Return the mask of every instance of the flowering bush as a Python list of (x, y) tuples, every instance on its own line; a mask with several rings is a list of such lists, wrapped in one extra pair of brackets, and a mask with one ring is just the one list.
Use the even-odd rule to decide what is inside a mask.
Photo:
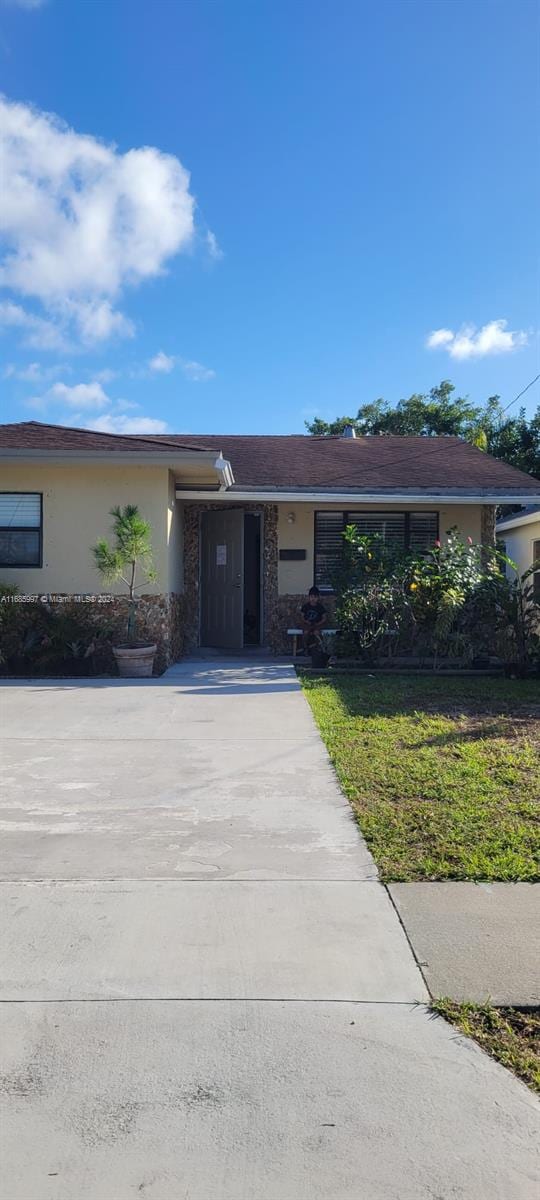
[(456, 528), (449, 530), (443, 543), (437, 541), (426, 555), (395, 553), (381, 538), (361, 535), (353, 525), (345, 530), (341, 561), (333, 579), (337, 598), (336, 615), (341, 653), (358, 653), (362, 658), (372, 661), (384, 651), (432, 658), (435, 666), (441, 657), (478, 662), (495, 654), (507, 664), (518, 664), (521, 671), (540, 661), (540, 605), (535, 601), (531, 582), (534, 568), (512, 581), (504, 574), (507, 563), (517, 572), (513, 563), (493, 547), (486, 548), (461, 538)]
[(371, 660), (376, 655), (385, 639), (398, 636), (400, 628), (405, 626), (410, 603), (406, 588), (407, 558), (386, 545), (378, 535), (361, 535), (354, 525), (346, 526), (343, 536), (343, 550), (339, 567), (334, 576), (333, 583), (337, 595), (336, 620), (340, 630), (340, 653), (358, 652), (365, 659)]
[[(432, 550), (425, 556), (419, 556), (411, 563), (409, 588), (412, 598), (413, 617), (420, 630), (432, 644), (435, 654), (451, 650), (451, 639), (457, 619), (467, 601), (484, 578), (485, 572), (482, 561), (483, 553), (481, 546), (474, 545), (469, 537), (465, 543), (460, 537), (456, 528), (448, 531), (445, 543), (436, 541)], [(459, 646), (462, 650), (462, 638)]]

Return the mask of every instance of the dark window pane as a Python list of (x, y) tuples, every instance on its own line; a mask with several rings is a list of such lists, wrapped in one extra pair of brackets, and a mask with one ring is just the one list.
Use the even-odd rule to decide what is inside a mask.
[(0, 527), (29, 528), (39, 529), (41, 520), (41, 498), (39, 493), (0, 493)]
[(410, 548), (412, 552), (419, 553), (431, 549), (438, 537), (438, 516), (437, 512), (412, 512), (410, 515)]
[(40, 566), (40, 535), (39, 530), (0, 529), (0, 566)]
[(318, 587), (327, 590), (331, 588), (332, 573), (339, 563), (343, 543), (342, 534), (344, 527), (344, 514), (340, 512), (317, 512), (315, 520), (315, 581)]
[(400, 550), (405, 548), (405, 513), (382, 513), (357, 512), (349, 513), (347, 518), (348, 524), (354, 525), (362, 536), (377, 536), (390, 546)]

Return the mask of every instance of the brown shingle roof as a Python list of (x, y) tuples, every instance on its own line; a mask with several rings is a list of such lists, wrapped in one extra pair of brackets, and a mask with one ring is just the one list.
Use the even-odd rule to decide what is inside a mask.
[(157, 439), (152, 435), (138, 435), (112, 434), (72, 427), (67, 427), (32, 421), (0, 425), (0, 449), (61, 451), (68, 450), (125, 452), (130, 451), (190, 450), (198, 450), (206, 448), (193, 445), (189, 440), (175, 435), (169, 438), (164, 434)]
[(194, 435), (194, 442), (203, 447), (220, 450), (231, 463), (237, 490), (251, 489), (318, 490), (380, 492), (429, 490), (434, 491), (475, 491), (529, 494), (536, 497), (540, 492), (540, 481), (486, 454), (470, 444), (455, 437), (413, 437), (379, 436), (350, 438), (298, 436)]
[(214, 450), (230, 461), (235, 479), (234, 490), (290, 490), (371, 493), (428, 491), (432, 493), (497, 493), (537, 498), (540, 493), (540, 481), (494, 458), (456, 437), (313, 437), (306, 435), (115, 435), (32, 422), (0, 426), (0, 449), (118, 451)]

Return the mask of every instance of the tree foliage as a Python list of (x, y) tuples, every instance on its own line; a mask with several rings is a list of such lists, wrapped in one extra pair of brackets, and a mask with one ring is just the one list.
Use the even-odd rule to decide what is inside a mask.
[(468, 398), (456, 396), (454, 386), (449, 380), (444, 380), (427, 394), (415, 393), (407, 399), (402, 399), (394, 406), (382, 398), (362, 405), (355, 416), (342, 416), (328, 423), (319, 418), (305, 424), (309, 433), (315, 436), (341, 435), (346, 425), (352, 425), (358, 435), (437, 436), (458, 436), (527, 473), (540, 477), (540, 406), (532, 418), (528, 419), (523, 408), (513, 415), (505, 413), (498, 396), (492, 396), (482, 405), (474, 405)]
[(510, 669), (521, 675), (540, 667), (540, 602), (535, 595), (534, 578), (540, 567), (539, 560), (520, 576), (516, 563), (493, 546), (485, 547), (461, 538), (456, 527), (447, 531), (444, 541), (437, 540), (426, 554), (395, 552), (378, 535), (362, 535), (352, 524), (344, 530), (342, 550), (333, 581), (336, 597), (336, 621), (339, 631), (336, 646), (337, 656), (360, 655), (365, 661), (401, 654), (432, 658), (434, 667), (441, 660), (474, 661), (495, 655)]
[[(92, 549), (95, 564), (105, 583), (123, 582), (127, 588), (129, 599), (127, 630), (128, 643), (134, 640), (135, 630), (137, 592), (148, 583), (156, 580), (156, 573), (152, 563), (151, 532), (150, 524), (141, 516), (137, 506), (128, 504), (123, 509), (117, 505), (109, 512), (113, 520), (113, 530), (115, 542), (112, 546), (104, 538), (100, 539)], [(138, 569), (142, 572), (143, 582), (137, 582), (137, 574)]]

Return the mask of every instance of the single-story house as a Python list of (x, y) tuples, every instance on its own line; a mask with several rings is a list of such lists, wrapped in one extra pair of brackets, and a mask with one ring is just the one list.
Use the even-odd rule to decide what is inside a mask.
[[(80, 598), (102, 615), (99, 596), (104, 593), (90, 549), (97, 539), (110, 533), (112, 506), (134, 503), (151, 524), (157, 582), (148, 587), (139, 607), (144, 634), (158, 639), (163, 663), (198, 645), (237, 648), (260, 644), (277, 652), (287, 649), (287, 627), (297, 624), (299, 607), (312, 582), (329, 593), (332, 566), (338, 556), (343, 528), (348, 522), (404, 547), (426, 550), (452, 526), (475, 541), (494, 542), (496, 505), (540, 503), (540, 482), (455, 437), (354, 437), (350, 428), (342, 437), (201, 435), (118, 435), (32, 422), (0, 425), (0, 582), (15, 584), (25, 593), (53, 595), (60, 604), (67, 595)], [(122, 615), (124, 600), (109, 602), (109, 614)]]
[[(536, 562), (540, 563), (540, 505), (530, 505), (503, 518), (496, 523), (496, 530), (497, 540), (502, 544), (507, 555), (516, 565), (518, 574), (522, 575)], [(540, 568), (533, 577), (534, 595), (540, 602)], [(510, 567), (508, 573), (513, 574)]]

